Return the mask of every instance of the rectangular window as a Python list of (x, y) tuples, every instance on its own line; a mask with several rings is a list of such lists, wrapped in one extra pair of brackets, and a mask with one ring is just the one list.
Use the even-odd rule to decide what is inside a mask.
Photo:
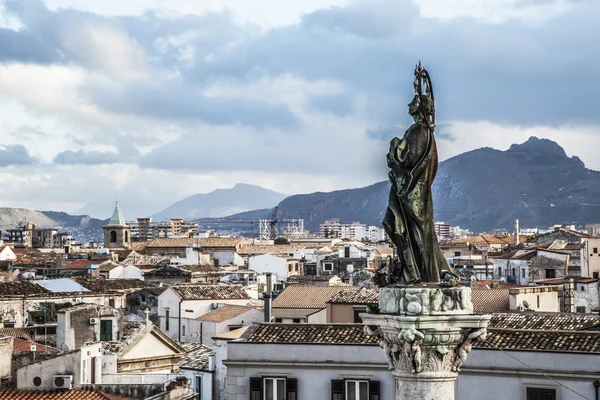
[(282, 323), (282, 319), (280, 318), (275, 318), (275, 322), (278, 323)]
[(596, 247), (593, 248), (593, 253), (596, 254), (598, 254), (598, 248)]
[(353, 380), (331, 380), (331, 400), (380, 400), (380, 381)]
[(455, 253), (454, 251), (454, 257), (459, 257), (461, 256), (461, 252), (460, 251), (456, 251)]
[(196, 376), (195, 389), (195, 393), (198, 393), (197, 400), (202, 400), (202, 376), (200, 375), (198, 376)]
[(82, 384), (87, 383), (87, 374), (86, 361), (88, 361), (84, 359), (83, 361), (82, 359), (81, 374), (81, 382)]
[(113, 299), (109, 299), (109, 307), (113, 307), (114, 309), (115, 305), (115, 300)]
[(556, 389), (548, 388), (526, 387), (526, 400), (556, 400)]
[(586, 310), (585, 306), (577, 306), (576, 308), (576, 312), (579, 313), (585, 313), (586, 311)]
[(525, 277), (526, 272), (525, 269), (520, 270), (522, 271), (522, 278), (526, 278)]
[(368, 389), (369, 381), (362, 381), (346, 380), (346, 400), (368, 400)]
[(359, 314), (364, 313), (366, 312), (366, 308), (355, 308), (354, 311), (354, 323), (363, 323), (362, 319)]
[(281, 378), (264, 378), (264, 392), (263, 396), (264, 400), (285, 400), (285, 379)]
[(182, 325), (182, 336), (185, 336), (186, 334), (186, 326), (184, 325)]
[(294, 318), (296, 319), (293, 319), (293, 323), (299, 323), (302, 321), (298, 318)]
[(113, 340), (112, 329), (112, 320), (101, 320), (100, 323), (100, 341), (111, 341)]
[(598, 272), (593, 272), (593, 279), (600, 279), (600, 273)]
[(333, 271), (333, 263), (324, 263), (323, 268), (324, 271)]
[(345, 258), (349, 258), (350, 256), (350, 247), (348, 246), (347, 245), (344, 249), (344, 256)]
[(255, 377), (250, 377), (250, 400), (297, 400), (297, 379), (291, 378)]
[(169, 331), (170, 321), (170, 312), (169, 308), (166, 308), (165, 311), (165, 330), (168, 331)]
[(552, 279), (556, 278), (556, 273), (555, 269), (547, 269), (545, 272), (547, 280), (548, 279)]
[(500, 267), (498, 267), (498, 277), (501, 277), (502, 275), (502, 268)]

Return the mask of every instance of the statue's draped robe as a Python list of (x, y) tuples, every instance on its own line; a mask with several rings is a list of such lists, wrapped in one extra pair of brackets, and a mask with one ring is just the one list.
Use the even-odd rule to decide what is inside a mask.
[(437, 151), (433, 132), (422, 124), (417, 122), (408, 129), (402, 139), (393, 138), (388, 156), (389, 176), (391, 183), (388, 207), (383, 222), (385, 230), (397, 249), (400, 265), (399, 280), (406, 283), (420, 282), (439, 282), (441, 269), (450, 270), (437, 241), (434, 228), (431, 187), (437, 171), (438, 161)]

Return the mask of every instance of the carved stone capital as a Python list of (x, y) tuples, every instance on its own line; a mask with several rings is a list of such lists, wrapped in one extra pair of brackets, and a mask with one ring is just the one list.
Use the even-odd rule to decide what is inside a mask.
[(366, 326), (364, 331), (370, 335), (378, 337), (379, 343), (383, 350), (390, 369), (400, 372), (417, 374), (423, 372), (432, 373), (436, 372), (457, 373), (471, 348), (474, 341), (485, 339), (485, 332), (490, 316), (482, 315), (443, 315), (407, 316), (376, 314), (360, 314)]

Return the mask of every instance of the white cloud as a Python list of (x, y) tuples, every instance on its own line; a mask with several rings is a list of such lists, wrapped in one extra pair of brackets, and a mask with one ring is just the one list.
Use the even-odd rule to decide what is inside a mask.
[(92, 20), (84, 20), (62, 26), (59, 34), (62, 48), (71, 58), (81, 60), (82, 64), (92, 70), (99, 71), (106, 74), (112, 78), (120, 80), (133, 80), (145, 78), (148, 74), (146, 63), (146, 57), (143, 49), (137, 42), (115, 27)]
[(351, 0), (256, 0), (252, 1), (240, 0), (154, 0), (47, 0), (46, 4), (52, 9), (65, 8), (70, 7), (103, 15), (140, 15), (147, 11), (154, 11), (162, 13), (184, 15), (188, 14), (199, 15), (212, 11), (227, 11), (232, 12), (236, 21), (243, 24), (248, 23), (255, 24), (265, 27), (283, 26), (297, 23), (302, 15), (321, 8), (347, 5)]
[(413, 0), (419, 7), (422, 15), (429, 18), (437, 18), (449, 20), (464, 17), (472, 18), (482, 22), (500, 23), (512, 19), (518, 19), (528, 24), (533, 24), (542, 22), (562, 13), (576, 6), (572, 0), (553, 0), (541, 1), (507, 0)]

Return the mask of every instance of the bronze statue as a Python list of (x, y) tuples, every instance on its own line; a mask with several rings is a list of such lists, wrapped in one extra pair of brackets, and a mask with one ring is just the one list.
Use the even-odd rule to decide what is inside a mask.
[(397, 257), (388, 264), (388, 284), (396, 283), (405, 284), (421, 282), (428, 283), (451, 279), (454, 275), (440, 249), (434, 229), (433, 210), (431, 187), (437, 171), (438, 157), (434, 135), (435, 121), (435, 106), (433, 89), (428, 72), (419, 64), (416, 68), (414, 81), (415, 95), (408, 107), (408, 111), (415, 121), (405, 133), (402, 139), (395, 138), (391, 141), (387, 161), (390, 170), (389, 177), (391, 184), (388, 207), (383, 222), (387, 234), (397, 249)]

